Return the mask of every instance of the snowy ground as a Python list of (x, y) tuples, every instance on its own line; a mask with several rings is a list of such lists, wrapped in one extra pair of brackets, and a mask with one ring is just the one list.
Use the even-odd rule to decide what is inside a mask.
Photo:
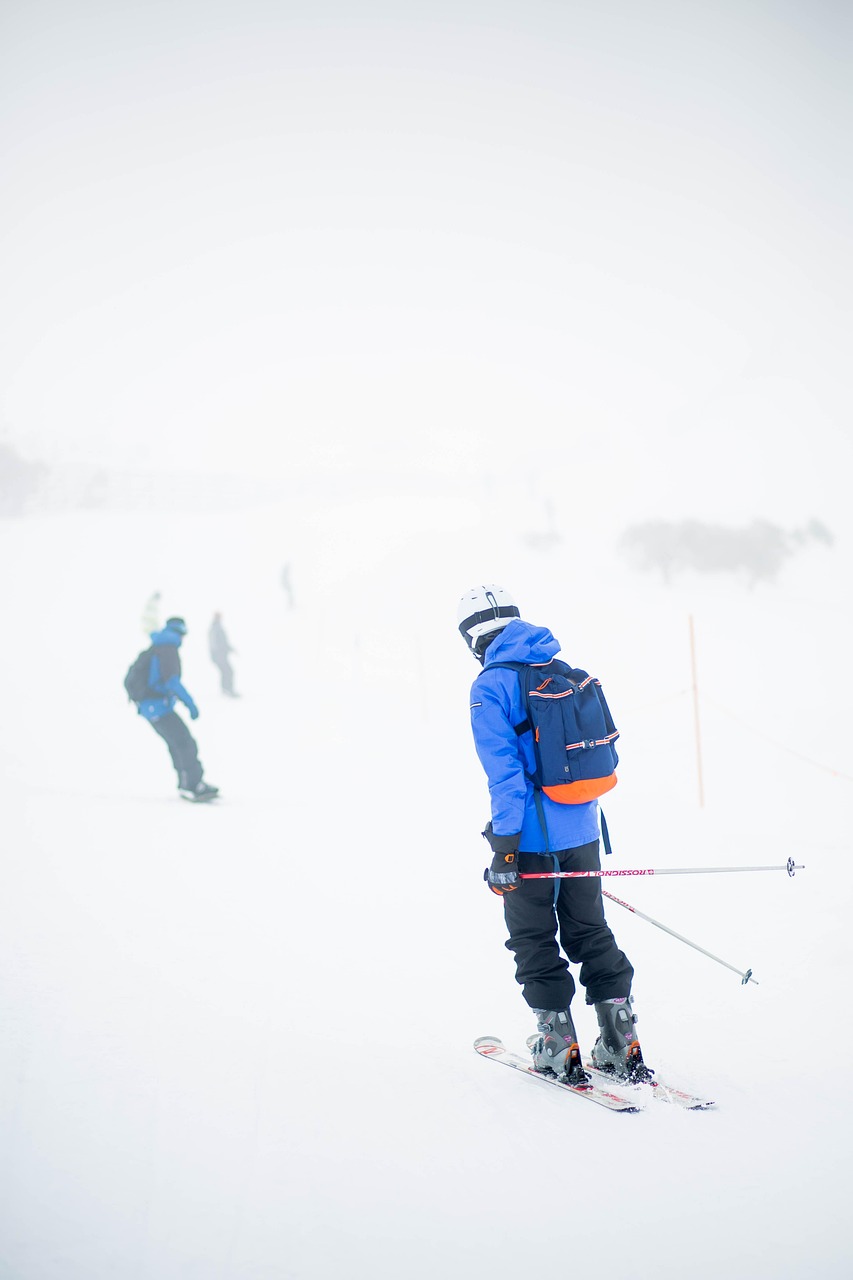
[[(848, 1212), (853, 1027), (845, 1001), (851, 892), (849, 626), (837, 588), (851, 570), (845, 546), (792, 561), (774, 588), (698, 579), (669, 591), (604, 557), (593, 572), (557, 551), (532, 553), (449, 494), (439, 500), (418, 495), (193, 518), (85, 513), (0, 525), (0, 595), (7, 605), (0, 757), (3, 820), (0, 1271), (3, 1280), (287, 1280), (532, 1274), (750, 1280), (848, 1277), (853, 1269)], [(533, 1024), (514, 984), (498, 902), (482, 886), (487, 791), (469, 739), (467, 689), (476, 671), (455, 630), (455, 600), (472, 581), (505, 580), (531, 620), (551, 626), (572, 662), (596, 668), (623, 733), (621, 783), (606, 805), (618, 867), (806, 863), (793, 882), (784, 873), (616, 881), (616, 893), (759, 979), (753, 986), (613, 905), (608, 916), (637, 971), (635, 994), (645, 1055), (668, 1080), (714, 1094), (719, 1109), (698, 1115), (654, 1105), (640, 1115), (610, 1115), (478, 1059), (470, 1045), (486, 1032), (520, 1048)], [(196, 730), (208, 777), (224, 791), (219, 805), (195, 809), (178, 801), (164, 746), (126, 704), (120, 681), (142, 641), (137, 619), (151, 589), (190, 621), (183, 671), (202, 712)], [(222, 610), (235, 647), (239, 702), (221, 699), (204, 644), (212, 610)], [(696, 618), (707, 804), (697, 806), (687, 619)], [(297, 607), (289, 612), (277, 578), (284, 561), (293, 560)], [(589, 1047), (593, 1018), (579, 1006), (579, 1031)]]

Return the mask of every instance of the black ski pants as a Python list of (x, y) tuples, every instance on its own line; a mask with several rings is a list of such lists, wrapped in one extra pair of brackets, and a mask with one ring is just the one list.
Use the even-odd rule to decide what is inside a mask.
[[(531, 1009), (567, 1010), (576, 989), (567, 961), (580, 965), (579, 980), (586, 990), (587, 1004), (630, 994), (633, 969), (627, 957), (620, 951), (605, 918), (599, 878), (524, 881), (519, 889), (504, 895), (504, 907), (509, 936), (506, 946), (515, 955), (517, 980)], [(518, 857), (519, 872), (600, 870), (598, 840), (582, 846), (545, 855), (521, 852)]]
[(183, 720), (176, 712), (172, 711), (156, 720), (150, 722), (153, 729), (166, 741), (174, 767), (178, 775), (178, 784), (180, 788), (193, 790), (203, 778), (203, 769), (198, 757), (197, 744)]

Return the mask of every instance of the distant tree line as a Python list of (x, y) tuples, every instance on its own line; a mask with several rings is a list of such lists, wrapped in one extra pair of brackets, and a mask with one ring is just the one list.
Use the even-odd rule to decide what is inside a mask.
[(0, 443), (0, 517), (15, 516), (23, 513), (31, 497), (35, 494), (47, 471), (45, 464), (28, 462), (23, 459), (7, 444)]
[(834, 540), (826, 525), (813, 518), (804, 527), (788, 530), (767, 520), (756, 520), (742, 527), (729, 527), (692, 520), (673, 521), (652, 521), (628, 526), (619, 537), (619, 549), (636, 569), (660, 571), (665, 583), (670, 583), (675, 574), (688, 570), (704, 573), (745, 573), (750, 586), (762, 581), (773, 581), (784, 563), (798, 551), (813, 543), (831, 547)]

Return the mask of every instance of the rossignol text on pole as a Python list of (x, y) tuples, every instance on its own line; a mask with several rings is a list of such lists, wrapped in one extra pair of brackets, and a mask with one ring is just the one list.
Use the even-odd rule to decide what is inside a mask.
[(793, 858), (789, 858), (786, 864), (775, 866), (753, 866), (735, 867), (634, 869), (636, 868), (537, 873), (521, 873), (520, 879), (587, 878), (620, 877), (637, 877), (672, 874), (684, 875), (689, 874), (701, 874), (770, 871), (786, 870), (789, 876), (793, 877), (796, 870), (804, 869), (804, 864), (795, 864)]
[(743, 971), (725, 961), (671, 929), (665, 925), (602, 889), (602, 895), (672, 936), (727, 968), (735, 972), (741, 977), (742, 985), (752, 982), (759, 985), (753, 977), (751, 969)]

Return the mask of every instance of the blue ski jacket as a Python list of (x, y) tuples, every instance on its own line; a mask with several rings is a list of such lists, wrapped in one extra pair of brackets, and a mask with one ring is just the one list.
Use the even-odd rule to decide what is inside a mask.
[(149, 687), (159, 696), (146, 698), (138, 705), (138, 714), (150, 721), (158, 720), (173, 710), (177, 700), (181, 701), (188, 709), (193, 720), (198, 716), (198, 710), (192, 698), (181, 682), (181, 668), (179, 650), (183, 637), (179, 632), (165, 628), (151, 634), (151, 641), (154, 651), (152, 655), (149, 676)]
[(543, 853), (578, 847), (599, 838), (598, 805), (595, 800), (579, 804), (560, 804), (539, 793), (548, 837), (542, 827), (530, 778), (536, 767), (531, 733), (516, 734), (513, 726), (525, 719), (518, 674), (514, 670), (493, 669), (492, 663), (509, 661), (534, 665), (547, 663), (560, 652), (560, 645), (548, 629), (513, 618), (487, 648), (483, 670), (471, 687), (471, 721), (476, 750), (488, 778), (491, 801), (492, 828), (496, 835), (520, 834), (520, 852)]

